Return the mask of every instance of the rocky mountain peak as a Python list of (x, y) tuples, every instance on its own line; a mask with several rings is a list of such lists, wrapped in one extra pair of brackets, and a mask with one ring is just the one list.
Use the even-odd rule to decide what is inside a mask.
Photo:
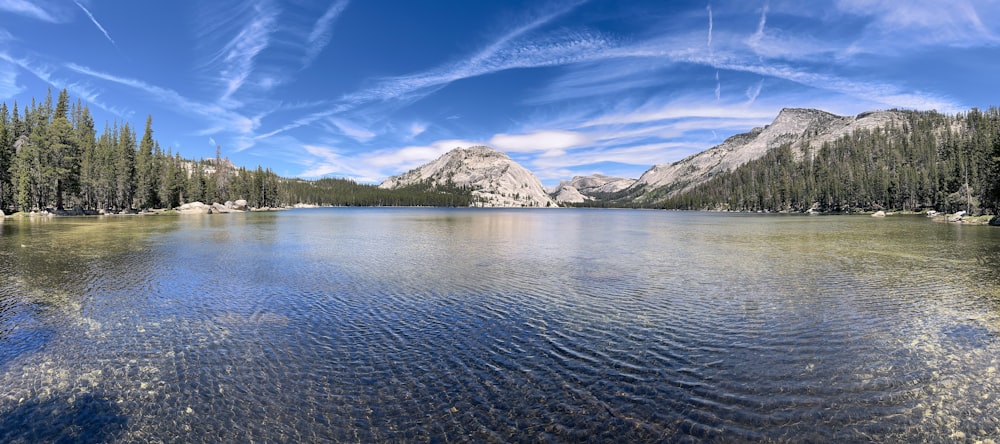
[(631, 179), (618, 177), (612, 177), (600, 174), (595, 174), (587, 176), (574, 176), (570, 181), (562, 181), (551, 191), (557, 202), (581, 203), (590, 200), (600, 200), (605, 195), (618, 192), (627, 188), (635, 183), (635, 179)]
[(538, 179), (533, 174), (504, 153), (485, 146), (475, 146), (466, 148), (456, 148), (428, 163), (399, 176), (389, 177), (379, 187), (390, 189), (404, 186), (425, 184), (433, 188), (460, 187), (470, 189), (477, 206), (500, 207), (554, 207), (558, 205), (547, 194)]
[(806, 148), (816, 149), (826, 142), (835, 140), (856, 130), (882, 126), (900, 118), (898, 113), (891, 111), (865, 113), (856, 117), (845, 117), (814, 109), (800, 108), (783, 108), (770, 125), (732, 136), (719, 145), (669, 165), (657, 165), (646, 171), (632, 187), (641, 201), (644, 194), (656, 189), (670, 188), (669, 195), (681, 193), (694, 187), (720, 172), (731, 171), (744, 164), (761, 157), (772, 149), (787, 144), (792, 145), (795, 156), (802, 156)]

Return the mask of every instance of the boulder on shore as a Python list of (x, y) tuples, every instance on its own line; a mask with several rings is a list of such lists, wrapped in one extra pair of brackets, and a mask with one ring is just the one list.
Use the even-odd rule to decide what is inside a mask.
[(248, 211), (247, 205), (247, 201), (242, 199), (234, 201), (226, 201), (223, 205), (227, 212), (239, 212)]
[(182, 214), (211, 214), (211, 207), (201, 202), (194, 202), (186, 203), (176, 208), (177, 211)]
[(967, 214), (966, 211), (960, 211), (956, 213), (955, 213), (947, 219), (949, 223), (950, 222), (961, 222), (966, 214)]

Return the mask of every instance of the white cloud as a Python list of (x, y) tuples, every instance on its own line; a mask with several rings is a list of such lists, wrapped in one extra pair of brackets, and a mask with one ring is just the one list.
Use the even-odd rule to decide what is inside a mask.
[(642, 166), (647, 168), (651, 165), (672, 162), (709, 148), (709, 144), (690, 143), (669, 141), (646, 144), (627, 145), (569, 152), (557, 158), (537, 157), (531, 163), (532, 168), (546, 169), (570, 168), (608, 162), (612, 162)]
[(773, 119), (774, 115), (772, 111), (760, 109), (728, 106), (724, 104), (699, 104), (698, 102), (684, 99), (660, 104), (654, 104), (621, 112), (611, 112), (580, 124), (581, 128), (605, 125), (618, 125), (644, 123), (678, 119), (701, 118), (716, 118)]
[(610, 40), (600, 35), (587, 32), (565, 32), (529, 39), (517, 40), (575, 8), (579, 3), (574, 4), (543, 14), (527, 23), (515, 28), (469, 58), (419, 73), (384, 79), (374, 87), (348, 95), (345, 99), (354, 104), (391, 99), (408, 98), (414, 95), (426, 94), (455, 81), (511, 69), (563, 65), (592, 59), (596, 51), (610, 46)]
[(55, 23), (59, 21), (53, 14), (39, 6), (36, 2), (21, 0), (4, 0), (0, 2), (0, 10), (6, 11), (51, 23)]
[[(152, 85), (140, 80), (126, 78), (93, 70), (89, 68), (71, 63), (65, 66), (70, 70), (96, 78), (121, 85), (127, 86), (142, 91), (174, 109), (189, 111), (207, 118), (216, 124), (205, 131), (200, 131), (201, 135), (209, 135), (229, 129), (233, 129), (242, 135), (247, 136), (257, 129), (260, 124), (260, 116), (251, 118), (227, 109), (218, 105), (202, 103), (186, 98), (173, 90)], [(238, 152), (252, 145), (245, 141), (236, 148)]]
[(712, 35), (714, 26), (713, 19), (713, 14), (711, 4), (707, 4), (706, 8), (708, 15), (708, 29), (707, 46), (711, 51), (712, 44), (712, 40), (713, 36)]
[(718, 69), (715, 73), (715, 77), (716, 85), (714, 92), (715, 100), (718, 101), (721, 99), (721, 84), (720, 77)]
[(755, 32), (748, 40), (749, 45), (756, 51), (760, 41), (764, 37), (764, 33), (767, 19), (767, 15), (769, 8), (769, 3), (765, 0), (765, 1), (761, 9), (761, 13), (757, 28)]
[(412, 139), (418, 136), (426, 131), (428, 127), (427, 123), (417, 122), (413, 122), (409, 128), (409, 132), (408, 139)]
[(330, 118), (329, 121), (343, 134), (360, 142), (367, 142), (376, 136), (376, 134), (368, 130), (341, 119), (334, 118)]
[(53, 75), (55, 68), (43, 64), (39, 64), (27, 58), (19, 58), (13, 57), (4, 52), (0, 52), (0, 59), (17, 66), (33, 75), (58, 90), (65, 89), (72, 95), (83, 99), (101, 109), (120, 117), (126, 117), (132, 114), (132, 112), (116, 107), (108, 105), (99, 99), (98, 95), (93, 88), (80, 82), (74, 82), (66, 81)]
[(348, 5), (348, 0), (338, 0), (333, 2), (319, 19), (315, 23), (306, 41), (306, 54), (303, 67), (308, 67), (316, 58), (328, 44), (332, 35), (332, 28), (334, 23)]
[(345, 162), (344, 158), (337, 153), (333, 148), (323, 146), (311, 145), (303, 145), (302, 148), (308, 153), (316, 159), (307, 162), (308, 168), (300, 174), (301, 177), (308, 178), (315, 178), (330, 175), (335, 173), (344, 174), (353, 170), (349, 165), (350, 162)]
[(23, 88), (17, 84), (17, 73), (14, 69), (10, 69), (6, 64), (0, 65), (0, 99), (8, 99), (13, 97), (23, 91)]
[(277, 12), (259, 1), (253, 5), (252, 19), (242, 28), (238, 34), (227, 43), (220, 52), (220, 58), (225, 67), (220, 72), (225, 89), (221, 97), (222, 102), (228, 101), (232, 95), (242, 87), (254, 70), (254, 59), (270, 44), (270, 36), (276, 27)]
[(756, 85), (752, 85), (748, 87), (746, 91), (746, 95), (748, 99), (747, 104), (749, 105), (754, 103), (760, 94), (761, 92), (764, 81), (762, 78)]
[(550, 130), (543, 130), (525, 134), (497, 134), (490, 139), (488, 144), (497, 149), (508, 152), (558, 152), (570, 148), (582, 146), (590, 142), (588, 138), (582, 134), (570, 131)]
[[(895, 46), (901, 45), (908, 46), (915, 44), (944, 44), (962, 46), (996, 46), (1000, 41), (997, 28), (996, 4), (992, 2), (978, 2), (966, 0), (949, 1), (946, 6), (935, 0), (917, 0), (902, 2), (890, 0), (838, 0), (835, 5), (841, 10), (848, 13), (872, 18), (871, 31), (875, 34), (889, 38), (877, 40)], [(994, 13), (990, 20), (982, 20), (981, 11)], [(872, 45), (871, 50), (878, 51), (877, 45)]]
[(78, 1), (74, 0), (74, 3), (85, 12), (85, 13), (93, 23), (104, 35), (111, 44), (117, 48), (117, 45), (108, 32), (98, 21), (90, 11), (82, 4)]
[(385, 150), (357, 159), (360, 161), (375, 168), (388, 170), (392, 175), (404, 172), (427, 163), (456, 148), (463, 148), (484, 144), (460, 139), (438, 140), (429, 145), (421, 146), (409, 146), (394, 150)]

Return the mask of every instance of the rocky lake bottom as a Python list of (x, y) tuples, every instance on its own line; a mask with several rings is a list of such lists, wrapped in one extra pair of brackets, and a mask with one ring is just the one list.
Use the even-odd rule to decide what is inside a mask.
[(364, 442), (877, 441), (1000, 440), (1000, 235), (995, 227), (932, 223), (919, 215), (890, 217), (720, 214), (627, 210), (527, 210), (320, 208), (270, 213), (29, 219), (0, 221), (0, 442)]

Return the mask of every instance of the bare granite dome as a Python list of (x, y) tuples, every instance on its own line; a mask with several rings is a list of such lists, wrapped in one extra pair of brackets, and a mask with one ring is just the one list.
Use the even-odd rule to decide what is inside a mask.
[(554, 207), (559, 206), (548, 195), (537, 177), (505, 154), (485, 146), (476, 146), (467, 148), (456, 148), (429, 163), (401, 175), (388, 178), (379, 187), (388, 189), (424, 183), (430, 183), (437, 187), (455, 186), (470, 188), (476, 201), (473, 205), (492, 207)]

